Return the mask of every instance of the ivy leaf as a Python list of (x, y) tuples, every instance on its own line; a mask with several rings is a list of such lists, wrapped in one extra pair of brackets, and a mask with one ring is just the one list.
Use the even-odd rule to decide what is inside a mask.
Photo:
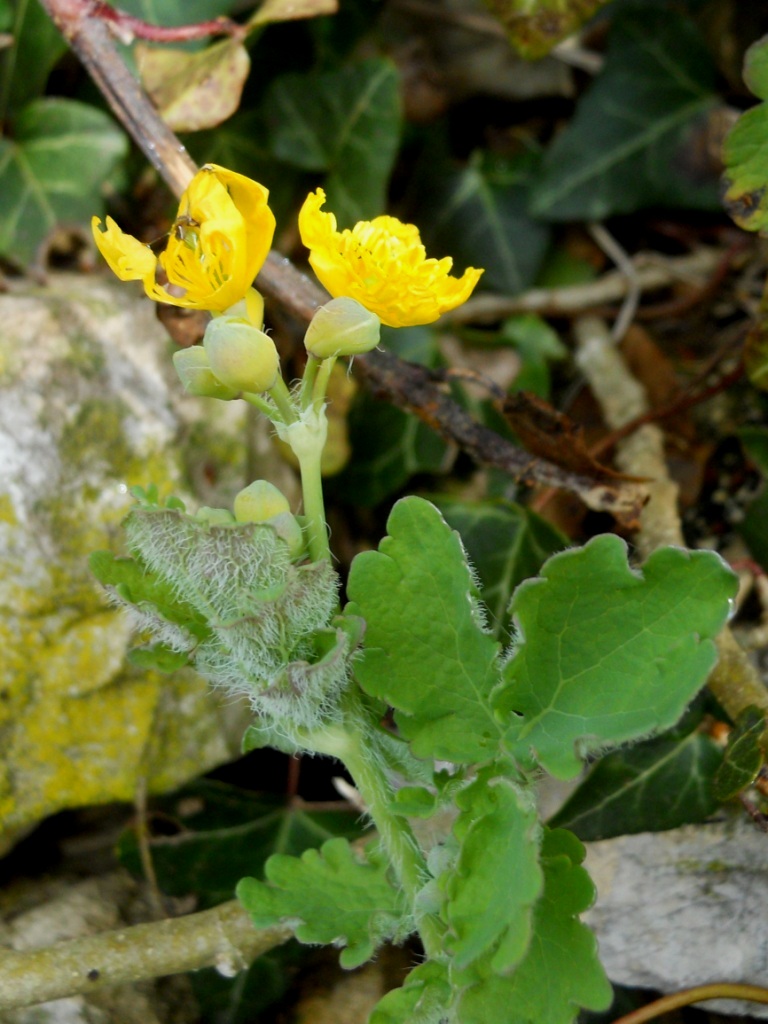
[(693, 727), (684, 735), (665, 735), (607, 755), (599, 760), (582, 783), (549, 822), (550, 826), (568, 828), (584, 841), (600, 840), (644, 831), (660, 831), (703, 821), (716, 810), (718, 804), (713, 793), (713, 779), (722, 760), (722, 751), (710, 738)]
[(759, 772), (764, 760), (764, 754), (761, 741), (766, 731), (766, 720), (764, 712), (758, 706), (750, 705), (740, 715), (733, 730), (729, 736), (723, 762), (714, 780), (714, 794), (719, 801), (725, 801), (733, 798), (753, 783)]
[(224, 39), (202, 50), (190, 52), (170, 47), (137, 45), (134, 51), (138, 70), (143, 84), (170, 129), (177, 132), (192, 132), (213, 127), (230, 117), (238, 108), (244, 84), (250, 71), (250, 57), (242, 43), (231, 39)]
[(0, 51), (0, 121), (4, 121), (18, 111), (25, 103), (40, 96), (43, 91), (50, 72), (67, 49), (66, 41), (50, 16), (37, 0), (15, 0), (9, 9), (3, 9), (3, 30), (12, 34), (12, 44)]
[[(178, 823), (178, 834), (153, 837), (150, 842), (153, 865), (162, 891), (170, 896), (185, 897), (194, 892), (200, 909), (213, 906), (231, 898), (238, 881), (247, 873), (261, 877), (268, 858), (277, 853), (296, 857), (333, 837), (358, 838), (362, 832), (358, 815), (344, 810), (312, 810), (311, 806), (295, 806), (280, 796), (256, 793), (209, 779), (201, 779), (170, 796), (162, 798), (159, 805), (167, 821)], [(137, 876), (142, 874), (138, 840), (132, 830), (121, 836), (118, 850), (121, 863)]]
[[(768, 184), (765, 167), (768, 156), (768, 102), (763, 102), (742, 114), (724, 141), (723, 152), (725, 166), (724, 183), (726, 187), (723, 202), (729, 214), (739, 226), (746, 230), (762, 231), (768, 227)], [(745, 55), (744, 78), (748, 87), (761, 100), (768, 101), (768, 37), (763, 37), (749, 47)]]
[(712, 209), (720, 207), (715, 172), (709, 178), (691, 163), (696, 134), (706, 130), (706, 119), (715, 102), (714, 71), (711, 57), (690, 20), (672, 8), (644, 3), (625, 7), (617, 12), (610, 36), (604, 68), (580, 100), (574, 117), (548, 150), (532, 197), (533, 213), (551, 220), (597, 219), (654, 205)]
[(395, 707), (398, 727), (417, 757), (433, 757), (457, 762), (486, 761), (495, 755), (501, 731), (487, 699), (498, 677), (499, 644), (482, 629), (473, 580), (459, 539), (432, 504), (418, 497), (408, 497), (396, 503), (387, 523), (389, 535), (382, 540), (378, 551), (361, 552), (353, 561), (348, 582), (349, 611), (366, 619), (366, 645), (354, 669), (363, 690)]
[(440, 495), (433, 500), (450, 526), (459, 532), (471, 564), (480, 578), (482, 600), (489, 612), (489, 625), (495, 637), (504, 638), (509, 627), (508, 608), (515, 588), (526, 579), (536, 575), (547, 558), (567, 546), (567, 539), (549, 523), (525, 507), (502, 499), (494, 499), (481, 502), (468, 502)]
[(0, 253), (19, 263), (30, 263), (34, 258), (38, 247), (48, 233), (60, 222), (85, 223), (104, 208), (100, 188), (117, 162), (127, 151), (127, 139), (106, 114), (87, 104), (61, 99), (41, 99), (28, 104), (13, 122), (13, 138), (0, 138)]
[(502, 1021), (506, 1024), (571, 1024), (579, 1009), (604, 1010), (611, 1004), (612, 990), (598, 959), (595, 939), (587, 927), (578, 920), (578, 915), (590, 906), (594, 898), (594, 888), (586, 872), (581, 866), (585, 849), (573, 835), (563, 830), (545, 831), (541, 863), (544, 874), (544, 891), (533, 913), (533, 935), (524, 958), (511, 975), (502, 976), (493, 972), (489, 962), (458, 975), (457, 982), (470, 983), (459, 999), (457, 1019), (463, 1024), (487, 1024), (491, 1021)]
[(517, 589), (511, 609), (522, 639), (505, 671), (505, 683), (493, 697), (497, 711), (511, 722), (507, 739), (514, 757), (529, 767), (538, 761), (549, 773), (563, 779), (575, 776), (581, 769), (581, 758), (590, 750), (638, 738), (674, 725), (717, 661), (713, 639), (725, 622), (736, 587), (736, 577), (715, 553), (666, 548), (654, 552), (639, 573), (627, 567), (625, 543), (613, 535), (600, 535), (581, 548), (557, 554), (546, 563), (539, 579), (526, 581)]
[[(422, 473), (445, 473), (450, 466), (453, 457), (450, 447), (437, 433), (416, 417), (372, 396), (366, 388), (357, 394), (348, 417), (348, 427), (353, 456), (343, 472), (329, 481), (330, 490), (338, 500), (365, 507), (374, 506), (402, 488), (412, 476)], [(385, 347), (405, 359), (432, 367), (440, 364), (435, 332), (427, 327), (394, 329), (383, 327), (382, 342)]]
[(276, 854), (266, 862), (265, 873), (269, 885), (252, 878), (243, 878), (237, 887), (237, 895), (257, 927), (267, 927), (282, 922), (290, 923), (300, 942), (343, 945), (340, 961), (343, 967), (353, 968), (367, 961), (381, 942), (402, 934), (407, 908), (403, 895), (388, 882), (385, 860), (371, 850), (367, 851), (367, 861), (359, 861), (346, 839), (336, 838), (325, 842), (320, 850), (308, 850), (299, 858)]
[(492, 766), (482, 772), (456, 799), (460, 812), (454, 827), (454, 834), (460, 843), (456, 865), (438, 879), (447, 898), (441, 914), (449, 925), (450, 937), (446, 945), (456, 966), (461, 969), (491, 951), (490, 966), (495, 973), (508, 973), (525, 954), (530, 938), (532, 908), (540, 894), (543, 880), (539, 862), (540, 831), (537, 812), (532, 798), (509, 780), (498, 776)]
[(428, 251), (440, 255), (450, 253), (458, 267), (482, 266), (485, 271), (481, 282), (483, 287), (506, 294), (516, 294), (533, 285), (543, 260), (550, 236), (550, 228), (532, 218), (528, 212), (529, 194), (540, 164), (540, 153), (527, 152), (506, 161), (478, 150), (464, 169), (456, 171), (446, 155), (442, 167), (430, 166), (429, 191), (425, 191), (425, 215), (431, 224), (424, 233)]
[(373, 58), (327, 73), (292, 73), (279, 77), (269, 89), (264, 104), (271, 130), (272, 154), (279, 160), (308, 171), (326, 171), (327, 209), (335, 214), (341, 228), (381, 214), (385, 208), (386, 188), (400, 139), (401, 121), (399, 76), (394, 63), (382, 58)]

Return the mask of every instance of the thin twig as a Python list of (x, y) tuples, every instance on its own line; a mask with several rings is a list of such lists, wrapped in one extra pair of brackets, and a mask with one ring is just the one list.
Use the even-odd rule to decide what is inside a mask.
[(618, 344), (622, 340), (633, 320), (640, 300), (641, 290), (635, 265), (628, 254), (609, 231), (601, 223), (589, 223), (588, 230), (593, 239), (606, 255), (610, 257), (626, 280), (626, 292), (611, 332), (614, 342)]
[[(549, 288), (535, 288), (514, 296), (483, 294), (472, 297), (463, 305), (443, 316), (441, 322), (450, 325), (469, 323), (493, 323), (510, 316), (525, 313), (537, 313), (543, 316), (572, 317), (611, 303), (622, 301), (627, 294), (628, 287), (627, 276), (619, 270), (608, 272), (596, 280), (581, 284)], [(631, 261), (635, 270), (637, 286), (641, 292), (651, 292), (666, 288), (680, 280), (699, 284), (718, 268), (723, 257), (723, 251), (713, 247), (701, 247), (684, 256), (664, 257), (650, 253), (638, 253)]]
[(257, 930), (241, 905), (233, 900), (213, 909), (177, 918), (137, 925), (65, 942), (44, 949), (23, 951), (0, 951), (0, 1010), (13, 1009), (111, 986), (214, 966), (229, 977), (243, 969), (258, 956), (287, 941), (292, 935), (290, 928), (278, 927)]
[(698, 986), (665, 996), (616, 1020), (613, 1024), (644, 1024), (676, 1009), (696, 1003), (717, 999), (735, 999), (768, 1004), (768, 989), (751, 985), (731, 983), (723, 983)]

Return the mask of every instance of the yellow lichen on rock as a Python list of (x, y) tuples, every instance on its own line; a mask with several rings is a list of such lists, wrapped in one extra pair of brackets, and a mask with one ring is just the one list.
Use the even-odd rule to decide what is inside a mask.
[[(129, 626), (91, 577), (86, 560), (95, 548), (121, 552), (121, 521), (131, 505), (130, 487), (155, 483), (166, 492), (184, 493), (185, 469), (206, 452), (189, 453), (178, 440), (195, 432), (170, 363), (168, 342), (150, 304), (123, 288), (76, 277), (59, 277), (47, 288), (1, 295), (0, 386), (0, 647), (0, 852), (47, 815), (65, 808), (134, 798), (139, 783), (154, 792), (171, 788), (236, 755), (247, 712), (226, 702), (191, 670), (164, 676), (126, 666), (125, 655), (132, 642)], [(200, 419), (209, 418), (209, 405), (198, 404)], [(219, 445), (225, 443), (207, 423), (208, 435)]]

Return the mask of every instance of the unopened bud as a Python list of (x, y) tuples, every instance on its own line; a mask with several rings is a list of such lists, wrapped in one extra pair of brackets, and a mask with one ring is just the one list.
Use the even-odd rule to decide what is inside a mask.
[(296, 559), (305, 551), (305, 540), (303, 531), (297, 519), (288, 511), (267, 519), (267, 524), (273, 527), (276, 532), (287, 544), (292, 561)]
[(199, 508), (195, 518), (215, 526), (229, 526), (234, 525), (235, 519), (231, 512), (226, 509), (203, 506)]
[(212, 371), (224, 384), (239, 391), (260, 393), (268, 390), (275, 384), (279, 371), (279, 359), (274, 343), (265, 333), (240, 318), (225, 315), (213, 319), (206, 328), (203, 344)]
[(227, 386), (213, 373), (203, 346), (199, 345), (179, 350), (173, 354), (174, 366), (185, 390), (191, 395), (216, 398), (223, 400), (230, 400), (238, 396), (238, 392)]
[(346, 356), (367, 352), (379, 345), (381, 320), (355, 300), (348, 297), (341, 297), (332, 300), (317, 309), (306, 333), (304, 341), (307, 352), (319, 360), (336, 356)]
[(263, 328), (264, 320), (264, 300), (261, 294), (251, 286), (243, 298), (225, 311), (227, 316), (243, 319), (259, 329)]
[(288, 500), (277, 487), (265, 480), (256, 480), (238, 493), (234, 500), (234, 514), (237, 522), (264, 522), (276, 516), (290, 512), (290, 506)]

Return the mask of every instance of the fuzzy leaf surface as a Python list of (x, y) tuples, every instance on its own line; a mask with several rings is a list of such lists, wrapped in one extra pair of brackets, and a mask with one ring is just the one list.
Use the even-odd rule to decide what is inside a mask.
[(706, 132), (706, 119), (715, 102), (714, 70), (709, 52), (689, 19), (666, 6), (645, 3), (626, 6), (615, 14), (604, 68), (580, 100), (575, 116), (546, 152), (540, 178), (533, 191), (533, 212), (550, 220), (597, 219), (654, 205), (712, 209), (719, 207), (716, 172), (693, 164), (695, 140)]
[(268, 884), (247, 877), (238, 884), (237, 895), (257, 927), (266, 927), (282, 922), (290, 924), (300, 942), (344, 945), (340, 961), (345, 968), (356, 967), (368, 960), (381, 942), (401, 933), (407, 909), (402, 894), (388, 882), (385, 862), (369, 850), (367, 862), (359, 860), (346, 840), (338, 838), (326, 841), (320, 850), (308, 850), (299, 858), (277, 854), (269, 858), (264, 869)]
[(713, 792), (713, 780), (722, 760), (722, 751), (710, 738), (693, 727), (684, 735), (666, 735), (611, 753), (600, 759), (577, 789), (549, 822), (550, 826), (568, 828), (584, 841), (592, 841), (645, 831), (660, 831), (703, 821), (717, 809), (717, 801)]
[(376, 1004), (367, 1024), (438, 1024), (445, 1019), (445, 1012), (449, 1006), (452, 995), (445, 964), (429, 961), (419, 965), (410, 972), (401, 987), (391, 990)]
[(612, 1000), (612, 990), (598, 959), (596, 941), (589, 929), (578, 920), (578, 915), (590, 906), (594, 898), (594, 886), (581, 865), (585, 849), (573, 835), (563, 830), (545, 832), (541, 860), (544, 876), (544, 891), (533, 913), (533, 935), (524, 958), (511, 975), (500, 975), (494, 972), (490, 962), (477, 965), (455, 978), (458, 984), (469, 982), (459, 1001), (457, 1019), (462, 1024), (489, 1024), (492, 1020), (510, 1024), (572, 1024), (580, 1008), (603, 1011)]
[(489, 625), (495, 636), (505, 640), (509, 624), (508, 608), (515, 588), (526, 579), (536, 575), (547, 558), (567, 546), (567, 539), (549, 523), (526, 507), (501, 499), (471, 502), (440, 496), (434, 501), (449, 525), (459, 532), (473, 568), (477, 571), (481, 584), (481, 597), (489, 613)]
[(476, 589), (459, 539), (432, 504), (415, 496), (397, 502), (387, 522), (389, 535), (382, 540), (379, 551), (363, 552), (354, 559), (348, 583), (349, 611), (366, 619), (366, 646), (354, 669), (363, 690), (395, 707), (399, 729), (418, 757), (434, 757), (458, 762), (485, 761), (495, 755), (501, 733), (488, 699), (498, 677), (499, 644), (483, 629), (479, 617)]
[(737, 579), (717, 554), (663, 547), (652, 554), (639, 573), (628, 568), (625, 543), (613, 535), (600, 535), (581, 548), (557, 554), (546, 563), (539, 578), (526, 581), (516, 591), (511, 610), (520, 630), (520, 643), (505, 670), (505, 684), (495, 695), (495, 705), (501, 717), (509, 722), (508, 742), (514, 758), (531, 767), (537, 762), (557, 778), (573, 778), (581, 769), (581, 759), (588, 751), (636, 739), (672, 726), (701, 686), (717, 659), (713, 640), (727, 618)]
[(447, 945), (457, 967), (464, 968), (484, 954), (492, 952), (490, 963), (494, 973), (508, 973), (525, 954), (530, 938), (532, 909), (542, 889), (543, 880), (539, 862), (540, 829), (536, 809), (530, 796), (504, 777), (497, 777), (492, 767), (483, 771), (456, 799), (461, 811), (453, 828), (460, 845), (455, 867), (440, 880), (447, 898), (442, 912), (452, 935)]

